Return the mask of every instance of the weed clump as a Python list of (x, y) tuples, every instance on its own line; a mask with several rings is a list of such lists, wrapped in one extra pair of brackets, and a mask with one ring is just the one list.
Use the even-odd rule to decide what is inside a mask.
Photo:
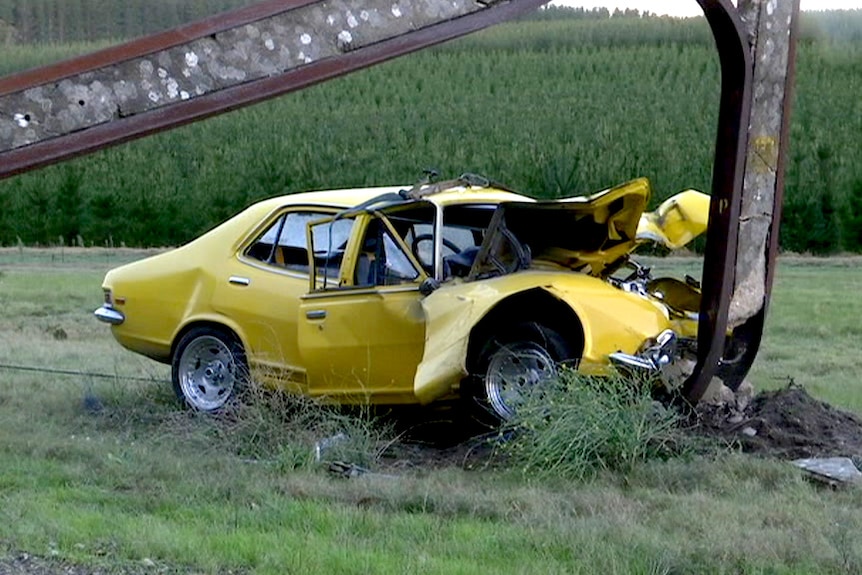
[(577, 480), (586, 479), (603, 470), (626, 473), (642, 461), (679, 455), (689, 449), (689, 441), (680, 429), (681, 415), (654, 400), (651, 393), (653, 382), (627, 379), (620, 376), (600, 377), (584, 376), (568, 369), (561, 373), (557, 384), (542, 392), (531, 394), (518, 409), (514, 418), (508, 422), (502, 432), (511, 436), (502, 447), (503, 454), (526, 475), (545, 478), (558, 477)]
[(203, 433), (205, 442), (247, 460), (273, 464), (285, 470), (308, 469), (319, 465), (338, 461), (365, 467), (373, 466), (379, 459), (392, 434), (390, 428), (365, 407), (345, 407), (328, 404), (319, 400), (264, 387), (251, 382), (240, 398), (215, 414), (189, 412), (190, 419), (195, 420), (194, 433)]

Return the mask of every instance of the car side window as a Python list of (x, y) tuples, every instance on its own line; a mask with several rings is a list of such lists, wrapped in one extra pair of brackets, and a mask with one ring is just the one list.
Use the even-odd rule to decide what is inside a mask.
[[(326, 218), (332, 214), (315, 211), (292, 211), (281, 216), (249, 246), (245, 253), (246, 256), (274, 266), (305, 274), (309, 274), (308, 259), (307, 226), (309, 222)], [(325, 246), (330, 244), (343, 250), (349, 238), (352, 220), (338, 220), (331, 225), (315, 231), (314, 244)], [(317, 234), (323, 236), (318, 239)]]

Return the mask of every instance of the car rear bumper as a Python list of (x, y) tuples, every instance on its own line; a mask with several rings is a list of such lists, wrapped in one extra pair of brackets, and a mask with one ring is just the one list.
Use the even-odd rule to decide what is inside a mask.
[(120, 325), (125, 321), (125, 317), (123, 313), (115, 309), (109, 305), (106, 304), (94, 311), (95, 317), (101, 321), (114, 325)]

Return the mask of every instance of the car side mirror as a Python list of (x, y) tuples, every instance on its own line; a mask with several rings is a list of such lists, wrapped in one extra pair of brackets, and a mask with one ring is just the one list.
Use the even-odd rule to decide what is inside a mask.
[(420, 284), (419, 289), (420, 293), (424, 296), (428, 296), (435, 291), (441, 286), (441, 282), (436, 279), (432, 277), (428, 277)]

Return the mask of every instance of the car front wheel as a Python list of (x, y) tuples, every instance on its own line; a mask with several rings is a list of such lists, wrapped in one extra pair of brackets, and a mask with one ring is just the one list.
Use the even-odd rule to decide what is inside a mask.
[(245, 355), (241, 344), (233, 334), (221, 329), (210, 327), (197, 327), (192, 329), (180, 339), (173, 357), (172, 366), (172, 378), (174, 390), (178, 398), (188, 406), (199, 411), (213, 412), (225, 406), (238, 392), (247, 379), (248, 371)]
[(481, 349), (471, 393), (473, 402), (479, 408), (477, 413), (480, 419), (492, 424), (508, 421), (514, 417), (518, 407), (527, 400), (528, 395), (545, 388), (557, 378), (559, 362), (574, 359), (572, 349), (566, 340), (553, 329), (531, 322), (514, 325), (489, 338)]

